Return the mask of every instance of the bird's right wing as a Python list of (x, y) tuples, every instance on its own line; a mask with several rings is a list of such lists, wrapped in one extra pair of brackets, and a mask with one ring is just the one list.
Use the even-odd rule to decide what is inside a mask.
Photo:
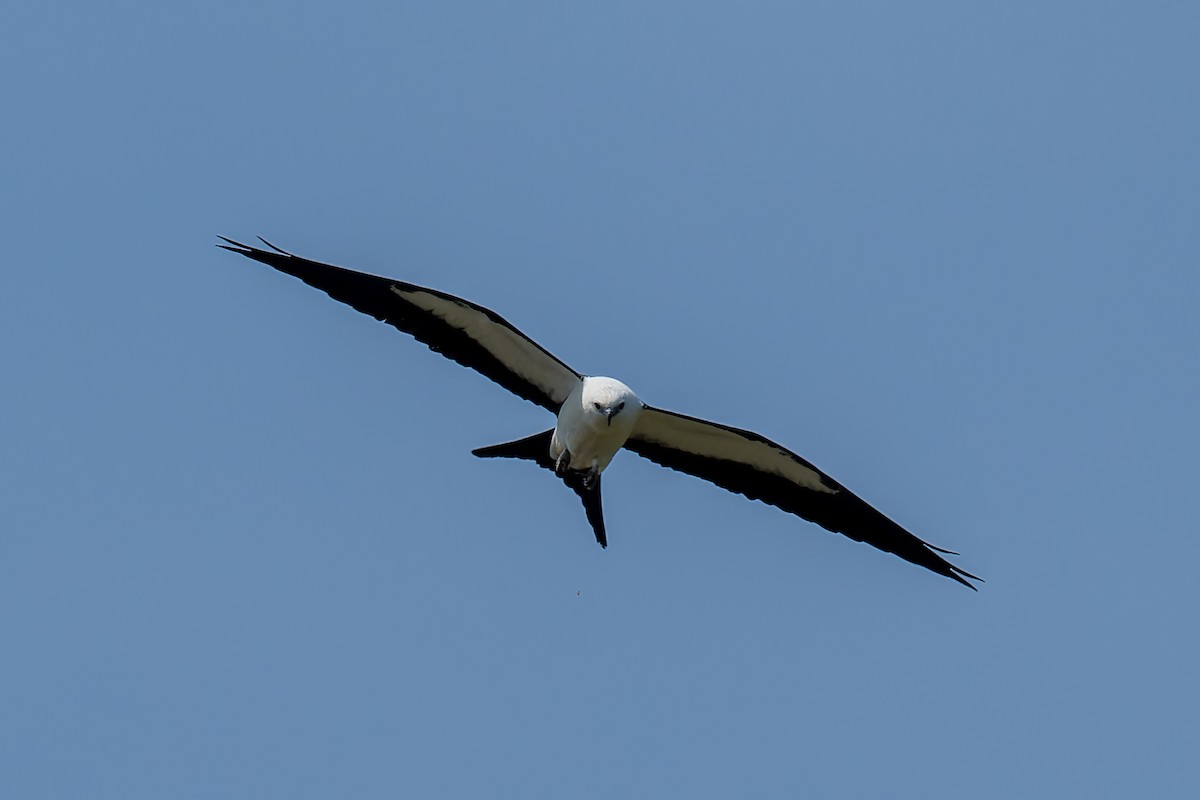
[(229, 245), (217, 245), (248, 257), (293, 276), (364, 313), (409, 334), (432, 350), (476, 371), (519, 396), (556, 413), (574, 386), (581, 380), (581, 376), (496, 313), (464, 299), (449, 294), (396, 280), (362, 273), (298, 257), (274, 247), (268, 251), (220, 237)]
[(931, 546), (901, 527), (800, 456), (756, 433), (646, 406), (624, 447), (658, 464), (702, 478), (725, 489), (774, 506), (833, 531), (868, 544), (974, 588), (965, 578), (979, 579), (944, 560), (937, 552), (950, 553)]

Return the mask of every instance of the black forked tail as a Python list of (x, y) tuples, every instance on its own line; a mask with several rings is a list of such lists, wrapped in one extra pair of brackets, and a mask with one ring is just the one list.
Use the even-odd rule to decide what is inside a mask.
[(473, 455), (483, 458), (515, 458), (535, 461), (538, 465), (553, 471), (554, 463), (550, 456), (550, 446), (553, 433), (552, 429), (518, 440), (476, 449), (472, 451)]
[[(550, 446), (553, 429), (518, 440), (472, 450), (473, 455), (483, 458), (514, 458), (534, 461), (539, 466), (554, 472), (555, 464), (550, 455)], [(598, 473), (589, 485), (585, 485), (585, 471), (568, 470), (561, 476), (564, 483), (576, 493), (582, 501), (587, 519), (593, 529), (598, 543), (603, 547), (608, 547), (602, 509), (600, 482), (601, 477)]]

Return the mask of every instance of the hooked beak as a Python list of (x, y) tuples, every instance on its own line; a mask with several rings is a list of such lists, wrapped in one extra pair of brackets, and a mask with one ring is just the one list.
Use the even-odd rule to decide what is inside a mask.
[(611, 427), (611, 422), (613, 417), (618, 413), (619, 409), (614, 407), (609, 407), (604, 410), (604, 413), (607, 419), (607, 426)]

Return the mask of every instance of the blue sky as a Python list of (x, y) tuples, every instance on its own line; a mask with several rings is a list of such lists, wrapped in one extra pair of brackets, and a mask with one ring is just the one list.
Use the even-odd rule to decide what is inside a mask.
[[(3, 274), (0, 320), (4, 415), (0, 416), (0, 795), (7, 797), (944, 797), (1197, 796), (1196, 491), (1200, 393), (1200, 93), (1199, 12), (1192, 4), (730, 3), (209, 3), (186, 7), (122, 2), (18, 5), (0, 12)], [(596, 547), (574, 495), (529, 465), (472, 459), (470, 449), (547, 428), (546, 413), (295, 281), (213, 247), (215, 236), (265, 237), (299, 254), (458, 293), (497, 310), (582, 372), (619, 376), (651, 404), (760, 431), (797, 451), (986, 580), (978, 594), (879, 552), (625, 453), (604, 477), (610, 549)]]

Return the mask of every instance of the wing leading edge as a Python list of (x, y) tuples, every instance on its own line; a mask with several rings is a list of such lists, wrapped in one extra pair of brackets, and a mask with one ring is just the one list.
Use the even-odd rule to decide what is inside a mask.
[(897, 524), (804, 459), (759, 434), (649, 407), (644, 409), (625, 448), (660, 465), (707, 480), (727, 490), (769, 504), (831, 530), (895, 555), (976, 589), (967, 579), (983, 580), (949, 563), (938, 553), (955, 554), (926, 543)]

